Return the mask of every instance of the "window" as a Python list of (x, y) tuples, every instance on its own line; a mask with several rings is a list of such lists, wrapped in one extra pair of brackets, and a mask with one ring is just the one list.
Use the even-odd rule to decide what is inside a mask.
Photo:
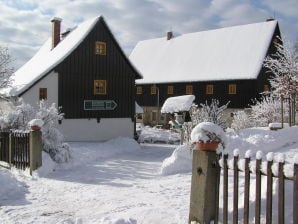
[(95, 54), (98, 55), (106, 55), (106, 43), (104, 42), (96, 41), (95, 44)]
[(172, 86), (168, 86), (167, 89), (167, 94), (171, 95), (172, 94), (174, 93), (174, 87)]
[(236, 84), (229, 84), (228, 89), (228, 93), (232, 95), (236, 94), (237, 93)]
[(156, 91), (157, 87), (155, 86), (151, 86), (151, 95), (155, 95), (156, 93)]
[(136, 90), (136, 94), (139, 95), (143, 94), (142, 93), (142, 87), (140, 86), (138, 86)]
[(106, 93), (106, 80), (94, 80), (94, 95), (105, 95)]
[(208, 84), (210, 85), (206, 85), (206, 95), (212, 95), (214, 90), (214, 85)]
[(263, 91), (265, 92), (269, 92), (269, 85), (267, 84), (266, 83), (263, 87)]
[(47, 100), (47, 88), (40, 88), (39, 91), (39, 100)]
[(193, 86), (191, 85), (186, 85), (186, 94), (192, 94), (193, 92)]

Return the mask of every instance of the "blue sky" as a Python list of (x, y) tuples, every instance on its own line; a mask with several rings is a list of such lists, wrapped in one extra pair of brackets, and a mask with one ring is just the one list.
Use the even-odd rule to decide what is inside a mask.
[(55, 16), (62, 18), (62, 29), (73, 27), (77, 24), (87, 19), (100, 15), (104, 16), (113, 33), (127, 55), (129, 55), (136, 43), (141, 40), (165, 36), (166, 32), (170, 30), (180, 34), (231, 26), (265, 21), (268, 17), (275, 17), (279, 22), (283, 36), (292, 41), (298, 40), (298, 0), (264, 0), (262, 1), (252, 0), (147, 0), (38, 0), (0, 0), (0, 45), (9, 47), (11, 55), (14, 59), (14, 65), (16, 69), (29, 60), (44, 42), (50, 37), (51, 28), (50, 19)]

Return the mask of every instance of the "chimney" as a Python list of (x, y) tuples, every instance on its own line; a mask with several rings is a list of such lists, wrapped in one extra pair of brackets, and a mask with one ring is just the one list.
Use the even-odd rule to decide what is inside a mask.
[(173, 38), (173, 33), (174, 32), (170, 31), (168, 32), (167, 33), (167, 40), (169, 40)]
[(52, 49), (53, 49), (57, 46), (60, 41), (60, 37), (61, 23), (62, 19), (55, 17), (51, 20), (52, 24)]
[(265, 20), (268, 21), (266, 22), (272, 21), (276, 20), (275, 19), (271, 17)]

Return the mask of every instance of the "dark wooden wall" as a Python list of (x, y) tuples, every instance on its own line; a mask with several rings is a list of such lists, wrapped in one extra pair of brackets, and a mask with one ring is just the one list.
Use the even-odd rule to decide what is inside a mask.
[[(106, 24), (101, 17), (94, 28), (74, 52), (70, 55), (55, 69), (59, 74), (59, 106), (62, 106), (62, 110), (65, 114), (65, 118), (99, 118), (134, 117), (135, 111), (135, 78), (139, 76), (127, 60)], [(118, 105), (114, 110), (104, 111), (84, 111), (84, 100), (114, 100)], [(93, 80), (107, 80), (107, 95), (93, 95)], [(106, 56), (100, 55), (95, 55), (95, 41), (101, 41), (106, 42), (107, 53)]]
[[(162, 106), (164, 102), (167, 98), (175, 96), (186, 95), (185, 89), (186, 85), (193, 85), (193, 94), (196, 97), (195, 102), (197, 104), (209, 102), (213, 99), (219, 100), (220, 104), (225, 104), (230, 100), (229, 108), (243, 108), (247, 106), (253, 102), (250, 100), (257, 97), (257, 84), (256, 80), (232, 80), (231, 81), (201, 82), (179, 83), (156, 84), (159, 90), (159, 105)], [(144, 92), (140, 95), (136, 95), (136, 99), (139, 105), (144, 106), (157, 106), (158, 98), (158, 94), (154, 95), (151, 95), (150, 91), (152, 84), (148, 84), (146, 85), (136, 85), (138, 86), (142, 86)], [(237, 84), (237, 94), (233, 95), (228, 94), (228, 84)], [(206, 95), (206, 85), (210, 84), (214, 85), (213, 95)], [(174, 86), (174, 94), (167, 94), (167, 86), (172, 85)]]

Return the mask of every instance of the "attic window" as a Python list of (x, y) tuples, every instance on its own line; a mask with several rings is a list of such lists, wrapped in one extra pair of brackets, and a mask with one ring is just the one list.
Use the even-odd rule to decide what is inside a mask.
[(95, 54), (98, 55), (106, 55), (106, 44), (105, 42), (97, 41), (95, 43)]
[(186, 85), (186, 94), (190, 95), (191, 94), (193, 93), (193, 86), (191, 85)]
[(210, 85), (206, 85), (206, 95), (212, 95), (214, 90), (214, 85), (208, 84)]
[(94, 80), (94, 91), (93, 89), (94, 95), (105, 95), (106, 93), (106, 80)]
[(142, 87), (140, 86), (139, 85), (136, 89), (136, 93), (137, 95), (141, 95), (142, 93)]
[(172, 95), (174, 92), (174, 87), (171, 85), (167, 87), (167, 94)]
[(39, 100), (47, 100), (47, 88), (39, 88)]
[(228, 89), (228, 93), (231, 95), (233, 95), (237, 93), (237, 88), (236, 84), (229, 84)]

